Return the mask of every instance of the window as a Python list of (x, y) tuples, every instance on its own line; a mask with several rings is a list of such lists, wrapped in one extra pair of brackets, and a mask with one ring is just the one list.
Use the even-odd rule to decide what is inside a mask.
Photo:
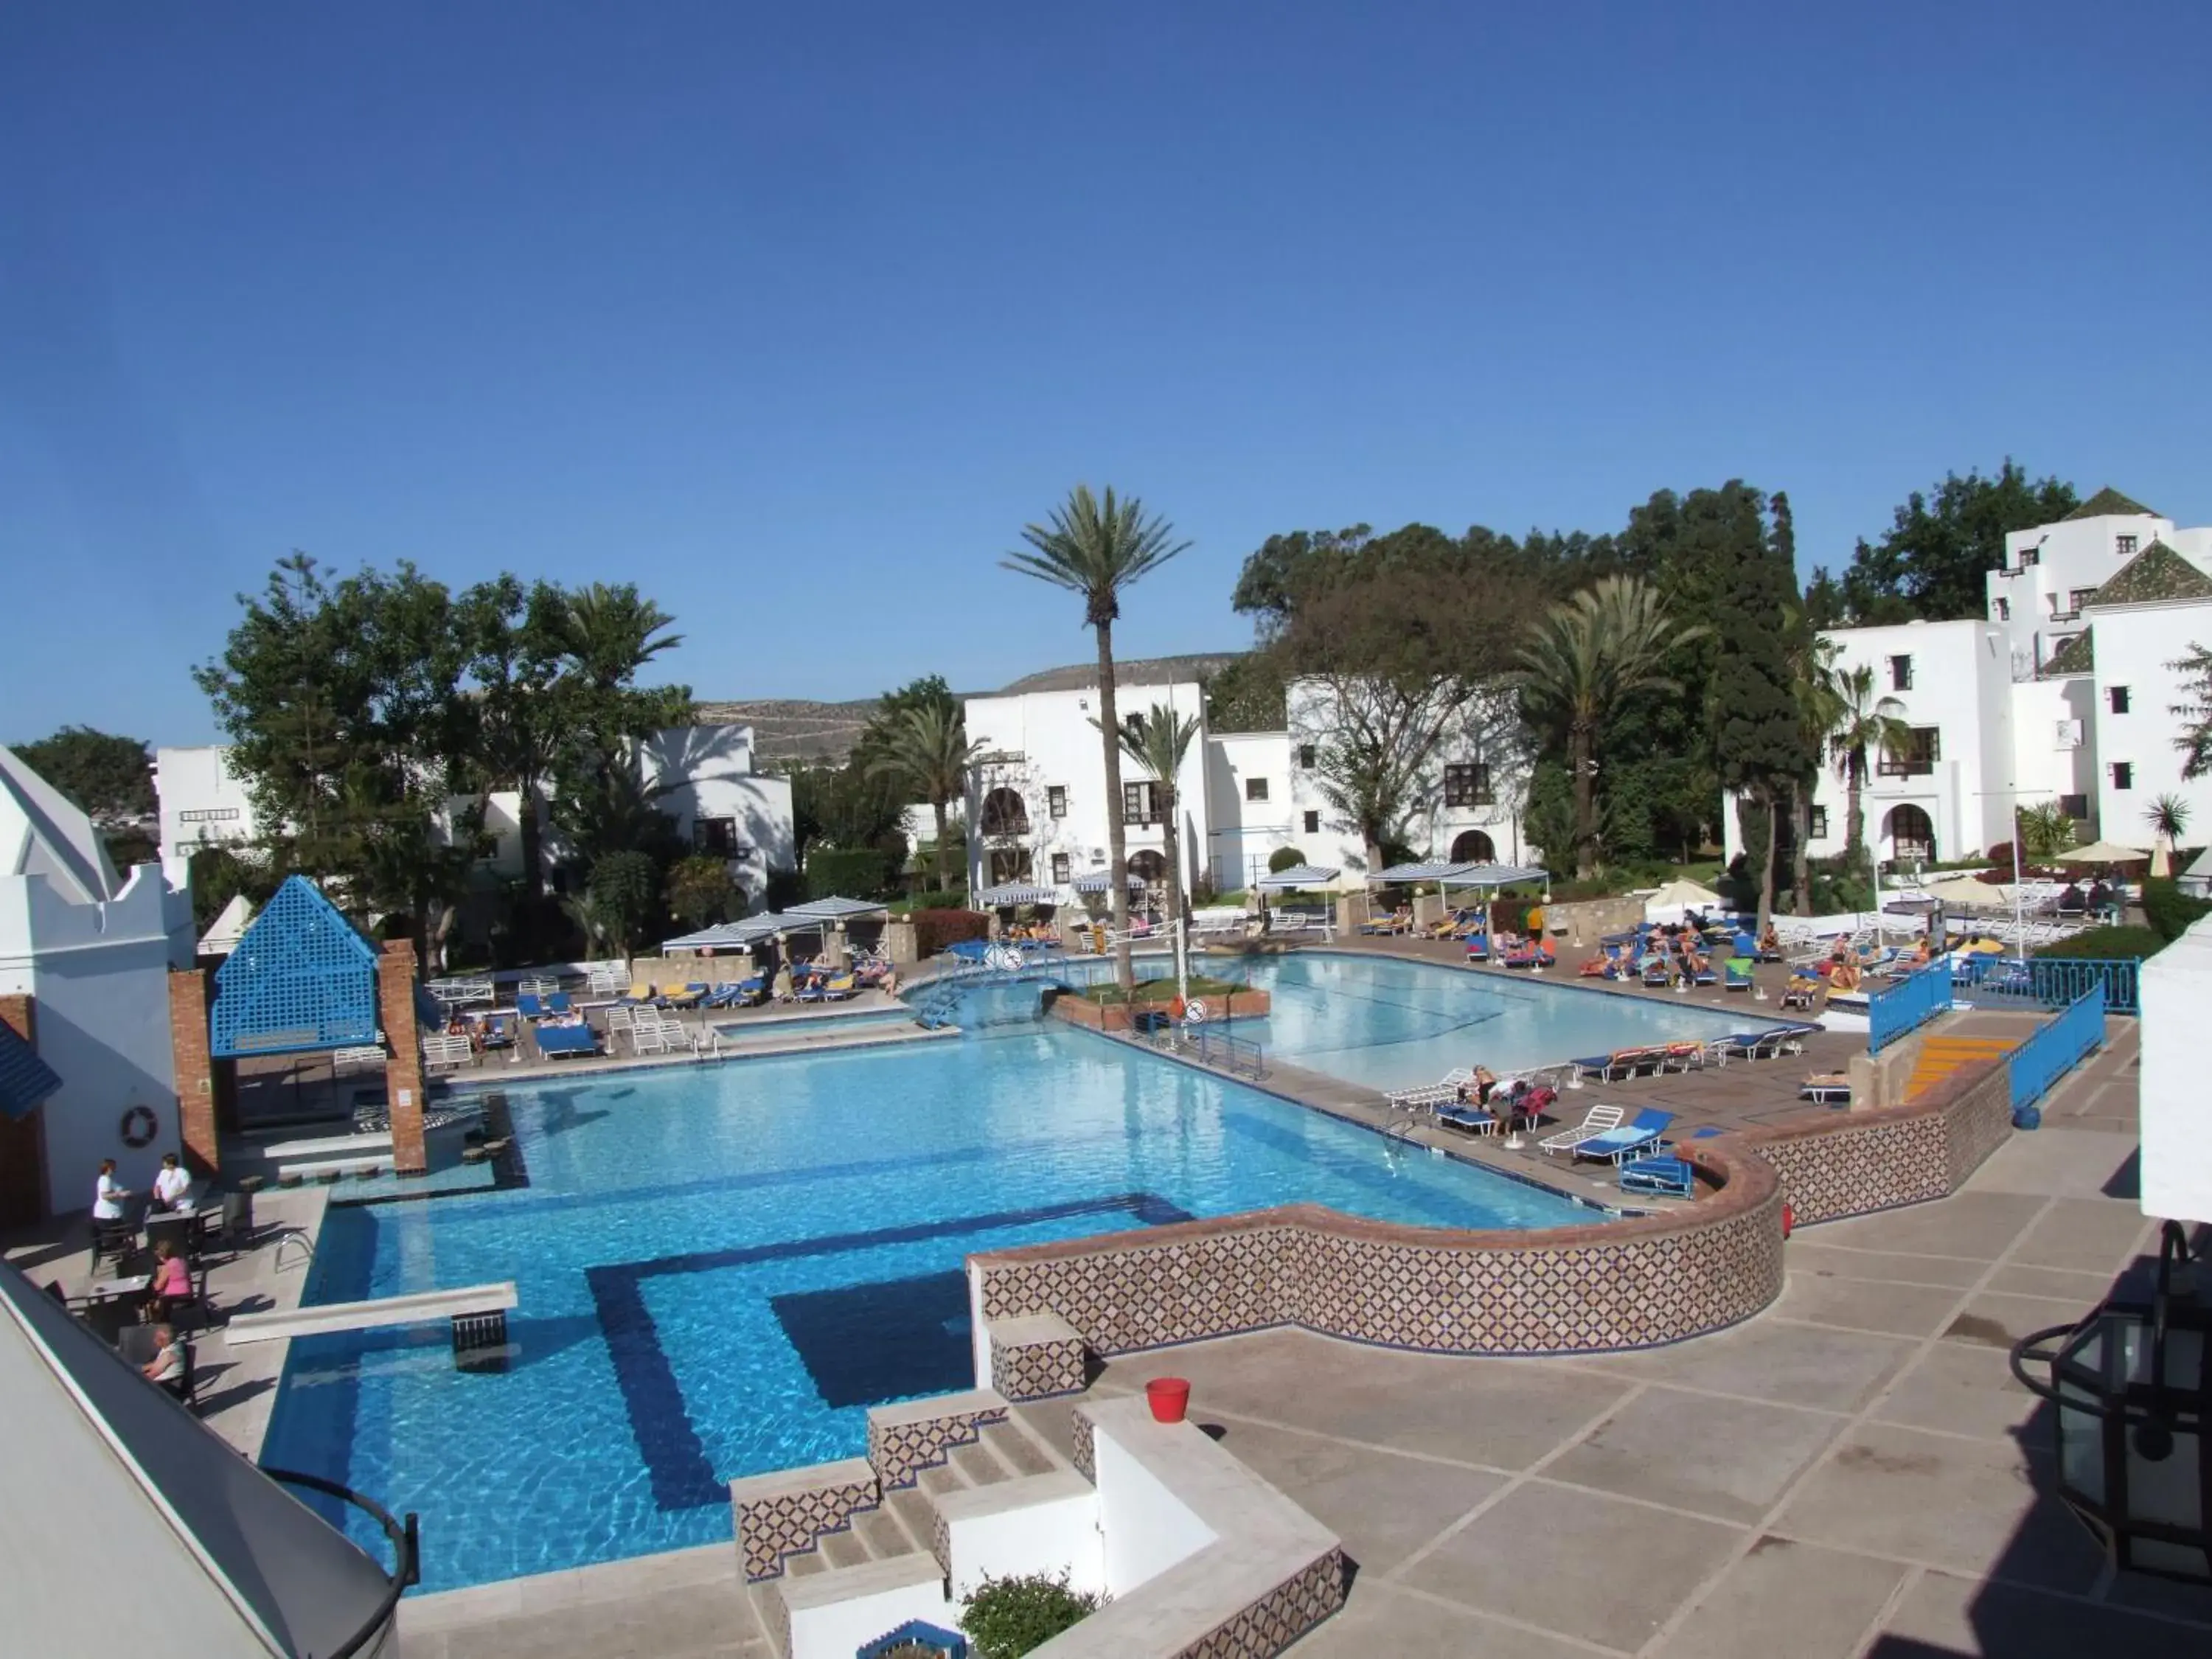
[(1314, 744), (1300, 744), (1297, 750), (1297, 763), (1302, 769), (1311, 769), (1316, 766), (1317, 758), (1316, 749)]
[(1493, 804), (1489, 767), (1486, 763), (1448, 763), (1444, 769), (1444, 804), (1449, 807), (1466, 807), (1486, 806)]
[(2084, 793), (2060, 794), (2057, 803), (2061, 812), (2069, 819), (2085, 820), (2089, 817), (2088, 797)]
[(2023, 548), (2021, 553), (2021, 566), (2024, 568), (2039, 564), (2040, 544), (2035, 545)]
[(1885, 823), (1885, 830), (1892, 842), (1892, 860), (1899, 861), (1931, 861), (1936, 858), (1934, 827), (1925, 811), (1909, 803), (1893, 808)]
[(1911, 690), (1913, 683), (1911, 655), (1907, 654), (1890, 656), (1889, 665), (1892, 689), (1895, 690)]
[(2009, 598), (2000, 596), (1995, 602), (1995, 620), (2001, 622), (2008, 621), (2010, 617)]
[(1829, 835), (1827, 807), (1816, 804), (1810, 810), (1809, 836), (1812, 839), (1826, 839)]
[(982, 833), (987, 836), (1025, 836), (1030, 831), (1026, 805), (1020, 794), (1013, 789), (1001, 786), (988, 791), (982, 802)]
[(1123, 817), (1125, 823), (1143, 825), (1158, 823), (1160, 817), (1154, 796), (1155, 784), (1150, 781), (1124, 783), (1123, 787)]
[(2111, 712), (2115, 714), (2125, 714), (2130, 712), (2130, 687), (2117, 684), (2107, 689)]
[(1245, 779), (1244, 797), (1248, 802), (1266, 802), (1269, 798), (1268, 781), (1262, 776)]
[(2112, 763), (2111, 769), (2112, 787), (2117, 791), (2131, 791), (2133, 785), (2133, 764), (2128, 762), (2116, 762)]
[(989, 855), (989, 879), (993, 884), (1031, 880), (1033, 871), (1032, 855), (1027, 848), (998, 848), (991, 850)]
[(1316, 810), (1309, 810), (1304, 813), (1304, 829), (1305, 833), (1310, 835), (1319, 833), (1321, 827), (1321, 813)]
[(2072, 590), (2069, 596), (2069, 609), (2077, 615), (2090, 600), (2094, 599), (2097, 591), (2095, 588)]
[(215, 808), (211, 809), (191, 809), (181, 811), (178, 815), (179, 823), (204, 823), (236, 821), (240, 816), (240, 808)]
[(1071, 856), (1066, 854), (1054, 854), (1051, 860), (1051, 878), (1055, 884), (1065, 885), (1072, 880)]
[(1887, 776), (1913, 776), (1930, 774), (1940, 759), (1940, 729), (1936, 727), (1911, 727), (1908, 741), (1884, 753), (1877, 764), (1878, 774)]
[(2138, 540), (2136, 536), (2130, 534), (2122, 534), (2115, 538), (2115, 547), (2116, 556), (2121, 557), (2131, 556), (2137, 550)]
[(1067, 815), (1067, 793), (1065, 786), (1049, 786), (1047, 792), (1049, 817), (1055, 819), (1065, 818)]
[(744, 857), (747, 850), (738, 841), (735, 817), (698, 817), (693, 826), (694, 848), (701, 853), (728, 860)]

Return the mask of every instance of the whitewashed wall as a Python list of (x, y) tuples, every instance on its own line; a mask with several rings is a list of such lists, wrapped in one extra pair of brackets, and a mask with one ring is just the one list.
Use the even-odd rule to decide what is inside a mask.
[[(2161, 793), (2179, 796), (2191, 807), (2191, 840), (2200, 841), (2212, 828), (2212, 777), (2185, 781), (2176, 739), (2186, 723), (2171, 710), (2187, 700), (2185, 676), (2171, 666), (2195, 645), (2212, 649), (2212, 600), (2094, 608), (2095, 673), (2095, 791), (2103, 837), (2124, 844), (2149, 848), (2154, 838), (2143, 814)], [(2113, 763), (2129, 762), (2134, 769), (2130, 789), (2121, 790), (2114, 783)], [(2110, 690), (2118, 684), (2128, 688), (2130, 713), (2115, 715)]]
[(229, 769), (228, 746), (157, 748), (153, 765), (158, 805), (160, 855), (166, 875), (173, 886), (185, 884), (190, 856), (202, 846), (250, 841), (259, 833), (254, 809), (244, 785)]
[(1217, 1534), (1103, 1427), (1094, 1435), (1094, 1465), (1103, 1543), (1105, 1585), (1109, 1595), (1119, 1597), (1214, 1542)]
[(2212, 1223), (2212, 1122), (2204, 1109), (2203, 1044), (2197, 1030), (2212, 1007), (2212, 917), (2206, 917), (2142, 965), (2141, 971), (2141, 1071), (2140, 1074), (2141, 1208), (2147, 1217), (2195, 1223)]

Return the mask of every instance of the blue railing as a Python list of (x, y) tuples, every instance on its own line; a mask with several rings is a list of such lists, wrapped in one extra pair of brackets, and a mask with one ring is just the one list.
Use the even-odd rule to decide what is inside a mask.
[(2039, 1100), (2057, 1079), (2103, 1044), (2106, 1009), (2102, 984), (2093, 981), (2087, 990), (2059, 1015), (2039, 1028), (2008, 1055), (2011, 1103), (2014, 1115)]
[(2101, 991), (2106, 1012), (2139, 1015), (2138, 960), (2040, 957), (2025, 960), (1991, 956), (1974, 957), (1954, 969), (1954, 985), (1978, 1003), (1992, 1003), (2003, 1000), (2048, 1008), (2070, 1008), (2094, 988)]
[(1873, 1055), (1950, 1008), (1954, 979), (1948, 962), (1938, 962), (1908, 975), (1869, 999), (1869, 1054)]

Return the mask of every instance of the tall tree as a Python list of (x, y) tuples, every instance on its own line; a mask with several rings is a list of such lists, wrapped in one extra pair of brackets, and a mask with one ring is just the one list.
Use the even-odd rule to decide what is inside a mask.
[(1171, 526), (1159, 515), (1146, 519), (1139, 497), (1117, 498), (1109, 486), (1100, 501), (1086, 485), (1078, 485), (1044, 525), (1028, 525), (1023, 533), (1030, 550), (1012, 552), (1001, 562), (1006, 568), (1074, 592), (1085, 601), (1085, 623), (1095, 631), (1098, 658), (1101, 735), (1106, 783), (1112, 912), (1116, 937), (1116, 979), (1125, 991), (1134, 989), (1128, 931), (1126, 839), (1121, 790), (1112, 635), (1124, 591), (1147, 574), (1187, 549), (1189, 543), (1175, 541)]
[(1736, 480), (1707, 493), (1728, 532), (1717, 614), (1729, 617), (1729, 648), (1721, 656), (1714, 674), (1715, 750), (1723, 785), (1745, 791), (1766, 817), (1765, 846), (1747, 850), (1760, 872), (1758, 927), (1762, 933), (1772, 916), (1779, 817), (1795, 781), (1806, 776), (1814, 763), (1807, 757), (1809, 742), (1790, 660), (1788, 619), (1800, 596), (1788, 549), (1768, 530), (1761, 494)]
[(930, 804), (935, 822), (935, 873), (939, 888), (951, 886), (949, 809), (952, 802), (964, 799), (969, 772), (984, 746), (967, 740), (963, 711), (948, 696), (941, 701), (922, 700), (902, 708), (872, 746), (874, 756), (863, 763), (869, 776), (892, 783), (910, 799), (918, 796)]
[[(2058, 521), (2080, 504), (2073, 486), (2052, 477), (2033, 481), (2008, 457), (1993, 478), (1973, 470), (1963, 478), (1951, 472), (1929, 492), (1915, 491), (1893, 513), (1892, 526), (1876, 544), (1858, 540), (1850, 564), (1837, 584), (1842, 611), (1853, 625), (1976, 617), (1986, 613), (1984, 573), (2002, 564), (2006, 533)], [(1816, 589), (1829, 582), (1823, 568), (1814, 574)]]
[(85, 726), (64, 726), (46, 738), (17, 745), (15, 751), (26, 764), (102, 826), (112, 826), (149, 816), (157, 809), (149, 751), (143, 740), (101, 732)]
[(484, 791), (507, 784), (519, 793), (518, 819), (525, 893), (533, 902), (543, 896), (543, 797), (572, 727), (564, 710), (562, 672), (571, 636), (568, 599), (558, 587), (541, 581), (528, 586), (509, 574), (468, 589), (459, 604), (468, 653), (468, 671), (477, 688), (475, 758)]
[(1156, 704), (1148, 711), (1132, 714), (1123, 720), (1119, 731), (1120, 747), (1124, 756), (1150, 775), (1153, 782), (1155, 805), (1165, 827), (1164, 845), (1165, 878), (1171, 910), (1179, 921), (1187, 918), (1188, 908), (1181, 872), (1182, 840), (1177, 781), (1191, 745), (1201, 728), (1198, 719), (1182, 715), (1168, 704)]
[(1861, 664), (1833, 672), (1833, 721), (1825, 737), (1829, 760), (1846, 786), (1846, 855), (1856, 874), (1872, 875), (1873, 861), (1866, 840), (1863, 796), (1870, 753), (1902, 752), (1911, 738), (1901, 702), (1877, 691), (1872, 665)]
[(2195, 642), (2183, 657), (2165, 665), (2183, 676), (2183, 700), (2171, 706), (2168, 711), (2185, 723), (2173, 742), (2183, 757), (2183, 777), (2192, 781), (2212, 772), (2212, 650)]
[(1692, 643), (1706, 631), (1702, 624), (1674, 626), (1652, 584), (1633, 575), (1608, 576), (1550, 608), (1536, 621), (1520, 648), (1516, 680), (1532, 720), (1560, 743), (1566, 753), (1572, 793), (1573, 853), (1577, 876), (1587, 879), (1597, 867), (1599, 818), (1595, 751), (1599, 728), (1626, 704), (1641, 695), (1676, 690), (1662, 666), (1668, 652)]

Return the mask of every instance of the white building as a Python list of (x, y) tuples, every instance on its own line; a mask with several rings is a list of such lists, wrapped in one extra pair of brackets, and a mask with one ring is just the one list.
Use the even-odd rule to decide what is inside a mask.
[[(643, 745), (644, 778), (648, 787), (669, 787), (654, 805), (676, 820), (678, 833), (697, 851), (720, 854), (755, 906), (763, 896), (769, 870), (791, 868), (794, 860), (790, 784), (757, 771), (751, 726), (727, 725), (670, 728)], [(163, 870), (176, 887), (187, 884), (190, 857), (205, 845), (252, 843), (261, 830), (249, 794), (230, 768), (228, 747), (160, 748), (155, 763)], [(447, 835), (463, 813), (480, 805), (485, 807), (480, 864), (487, 874), (513, 879), (522, 874), (520, 794), (504, 789), (483, 797), (454, 797), (442, 814)], [(550, 873), (564, 855), (560, 838), (549, 824), (541, 840), (541, 860)]]
[[(37, 1055), (61, 1079), (61, 1088), (40, 1108), (46, 1206), (60, 1212), (88, 1206), (99, 1159), (115, 1157), (125, 1186), (143, 1190), (165, 1152), (179, 1149), (179, 1129), (170, 1024), (168, 969), (191, 964), (194, 942), (189, 896), (165, 882), (161, 867), (145, 864), (118, 878), (90, 820), (9, 751), (0, 748), (0, 997), (28, 997)], [(142, 1108), (155, 1120), (151, 1139), (135, 1148), (124, 1140), (124, 1121)]]
[[(1221, 891), (1245, 889), (1281, 849), (1295, 849), (1302, 861), (1340, 870), (1340, 886), (1359, 887), (1367, 860), (1358, 835), (1325, 797), (1319, 779), (1323, 751), (1346, 719), (1337, 690), (1319, 680), (1297, 680), (1286, 690), (1289, 731), (1212, 734), (1206, 728), (1204, 690), (1197, 682), (1121, 684), (1116, 702), (1123, 717), (1164, 704), (1200, 725), (1176, 781), (1174, 823), (1185, 889), (1203, 876)], [(1105, 872), (1108, 860), (1103, 764), (1095, 687), (973, 697), (964, 704), (968, 738), (985, 750), (971, 775), (968, 816), (971, 880), (979, 887), (1014, 881), (1054, 888), (1070, 902), (1077, 878)], [(1421, 856), (1510, 860), (1525, 854), (1518, 823), (1528, 764), (1507, 702), (1500, 700), (1461, 709), (1445, 740), (1421, 769), (1404, 837)], [(1145, 769), (1124, 757), (1122, 773), (1127, 849), (1132, 873), (1149, 883), (1164, 883), (1165, 836), (1158, 795)]]
[[(2012, 839), (2014, 807), (2057, 803), (2081, 826), (2081, 836), (2148, 848), (2154, 840), (2144, 814), (2159, 795), (2176, 795), (2189, 806), (2193, 835), (2212, 830), (2212, 779), (2183, 780), (2177, 740), (2192, 718), (2177, 711), (2191, 701), (2177, 663), (2197, 646), (2212, 647), (2212, 529), (2183, 530), (2106, 489), (2059, 523), (2008, 535), (2005, 567), (1987, 574), (1987, 618), (1830, 630), (1838, 669), (1869, 666), (1878, 696), (1895, 700), (1915, 736), (1900, 753), (1871, 756), (1863, 801), (1867, 836), (1875, 861), (1904, 866), (1976, 856)], [(1828, 768), (1815, 790), (1810, 852), (1817, 858), (1842, 854), (1847, 831), (1844, 782)], [(1724, 814), (1729, 854), (1741, 850), (1734, 811)]]

